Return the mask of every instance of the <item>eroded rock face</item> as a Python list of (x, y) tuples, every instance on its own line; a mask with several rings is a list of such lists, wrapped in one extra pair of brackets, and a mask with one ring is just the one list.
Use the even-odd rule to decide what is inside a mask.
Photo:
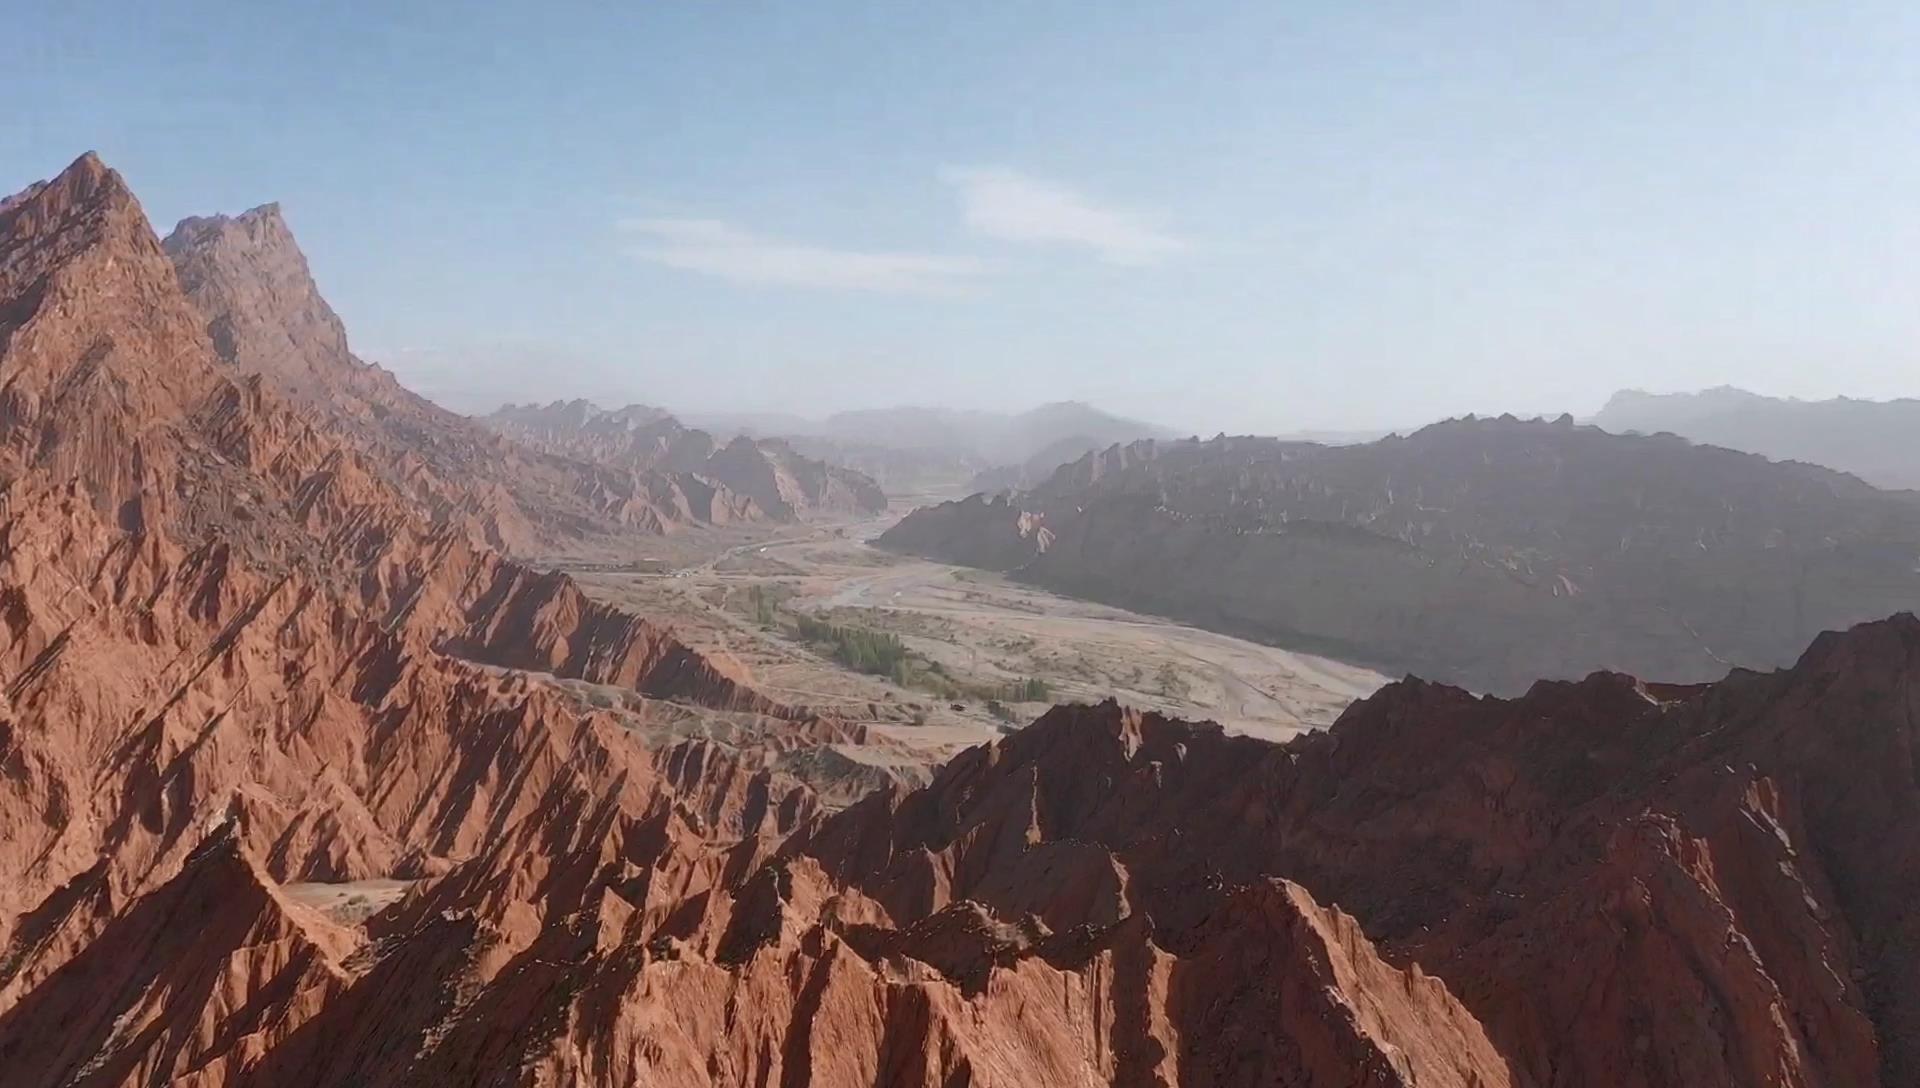
[(391, 374), (352, 355), (344, 327), (311, 279), (307, 263), (276, 204), (235, 215), (184, 219), (162, 243), (188, 298), (199, 313), (217, 357), (243, 374), (254, 375), (289, 405), (368, 451), (388, 483), (429, 519), (467, 524), (496, 548), (520, 554), (538, 553), (584, 540), (669, 532), (690, 526), (731, 523), (763, 516), (750, 499), (668, 465), (633, 466), (555, 455), (510, 440), (471, 420), (440, 408), (400, 385)]
[[(466, 521), (425, 516), (375, 453), (314, 428), (257, 374), (239, 374), (220, 360), (139, 207), (117, 175), (89, 155), (0, 210), (0, 569), (0, 925), (0, 1064), (17, 1083), (122, 1083), (222, 1078), (272, 1042), (250, 1028), (326, 1002), (353, 943), (247, 883), (427, 876), (474, 854), (503, 828), (566, 823), (591, 806), (653, 816), (686, 806), (721, 836), (780, 834), (813, 817), (813, 796), (765, 760), (713, 745), (688, 769), (689, 752), (643, 749), (614, 714), (585, 714), (558, 689), (489, 666), (529, 668), (820, 734), (833, 731), (753, 691), (737, 671), (693, 653), (660, 627), (590, 602), (565, 577), (537, 574), (500, 557)], [(197, 904), (233, 896), (237, 916), (200, 933)], [(103, 969), (132, 972), (121, 985), (94, 986)], [(198, 980), (218, 978), (219, 1001), (209, 1001)]]
[(972, 499), (917, 511), (879, 539), (883, 547), (1004, 571), (1059, 591), (1189, 620), (1217, 629), (1499, 693), (1522, 692), (1536, 677), (1575, 678), (1599, 668), (1682, 682), (1714, 679), (1731, 666), (1770, 668), (1789, 664), (1816, 634), (1920, 606), (1920, 496), (1883, 492), (1836, 472), (1688, 443), (1672, 436), (1619, 436), (1561, 421), (1507, 419), (1454, 420), (1370, 444), (1338, 447), (1246, 437), (1111, 447), (1058, 470), (1045, 484), (1009, 500)]
[(820, 514), (877, 514), (887, 510), (887, 497), (872, 479), (858, 471), (799, 454), (786, 441), (737, 436), (722, 446), (705, 431), (687, 428), (667, 412), (640, 404), (606, 411), (584, 400), (537, 405), (508, 405), (486, 418), (486, 423), (520, 443), (559, 455), (641, 471), (665, 469), (694, 474), (751, 501), (757, 510), (780, 521), (793, 521)]
[[(1920, 623), (1907, 616), (1820, 639), (1792, 670), (1679, 689), (1603, 674), (1503, 701), (1409, 680), (1354, 706), (1331, 731), (1280, 746), (1107, 705), (1059, 707), (1021, 733), (963, 754), (917, 790), (897, 783), (831, 812), (778, 755), (872, 739), (765, 698), (739, 671), (691, 652), (654, 624), (587, 602), (565, 578), (520, 568), (459, 522), (430, 519), (356, 442), (314, 432), (263, 378), (223, 361), (121, 180), (91, 157), (0, 207), (0, 1068), (8, 1085), (850, 1085), (1898, 1085), (1920, 1077), (1920, 974), (1916, 973)], [(410, 881), (406, 895), (362, 921), (308, 907), (290, 885), (375, 879)], [(643, 743), (649, 706), (718, 716), (748, 742)], [(547, 673), (631, 693), (632, 706), (589, 711)]]
[(1161, 947), (1183, 957), (1234, 896), (1279, 874), (1348, 912), (1385, 961), (1431, 975), (1469, 1012), (1519, 1084), (1909, 1084), (1917, 1067), (1912, 1019), (1920, 1008), (1920, 981), (1904, 955), (1914, 921), (1916, 789), (1911, 754), (1920, 699), (1920, 622), (1905, 616), (1820, 640), (1788, 673), (1735, 675), (1711, 687), (1652, 689), (1609, 673), (1502, 702), (1410, 680), (1353, 707), (1329, 732), (1279, 746), (1108, 706), (1060, 709), (992, 749), (967, 753), (918, 794), (870, 799), (788, 845), (905, 921), (973, 902), (998, 919), (1034, 918), (1052, 932), (1144, 916)]

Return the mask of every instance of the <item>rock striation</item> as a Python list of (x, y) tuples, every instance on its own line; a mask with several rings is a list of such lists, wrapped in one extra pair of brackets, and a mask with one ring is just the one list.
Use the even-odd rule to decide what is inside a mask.
[[(352, 436), (320, 431), (263, 376), (225, 360), (121, 178), (91, 156), (0, 206), (0, 1062), (8, 1086), (283, 1085), (1267, 1085), (1492, 1088), (1568, 1085), (1906, 1085), (1920, 1078), (1920, 773), (1920, 621), (1906, 615), (1818, 638), (1791, 669), (1676, 687), (1604, 672), (1503, 700), (1409, 679), (1353, 706), (1330, 731), (1277, 745), (1107, 704), (1056, 708), (1024, 730), (962, 754), (922, 784), (887, 783), (851, 805), (829, 806), (780, 756), (872, 741), (857, 729), (767, 700), (736, 667), (692, 653), (655, 624), (587, 602), (568, 581), (505, 560), (463, 519), (430, 517)], [(404, 884), (365, 918), (315, 906), (311, 887)], [(674, 739), (668, 718), (703, 714), (711, 732)], [(571, 694), (579, 684), (624, 696), (598, 710)]]
[[(661, 751), (638, 746), (615, 715), (583, 713), (563, 690), (506, 667), (590, 682), (819, 737), (837, 729), (756, 693), (736, 666), (698, 656), (661, 627), (591, 602), (565, 577), (534, 572), (503, 558), (469, 520), (426, 516), (377, 452), (318, 428), (264, 378), (223, 361), (132, 194), (96, 157), (0, 205), (0, 802), (0, 1064), (11, 1083), (195, 1082), (268, 1047), (293, 1007), (315, 1006), (336, 989), (356, 940), (286, 905), (273, 883), (424, 877), (474, 853), (503, 827), (571, 822), (588, 803), (640, 811), (720, 812), (716, 833), (748, 837), (789, 830), (818, 810), (813, 794), (762, 759), (714, 743)], [(203, 927), (208, 902), (239, 913)]]
[(217, 357), (240, 374), (257, 377), (291, 409), (366, 451), (389, 485), (436, 522), (460, 521), (481, 534), (493, 547), (517, 554), (547, 554), (578, 544), (673, 532), (690, 526), (721, 525), (764, 517), (752, 499), (680, 470), (625, 466), (546, 453), (503, 437), (475, 421), (449, 412), (408, 390), (383, 368), (361, 361), (350, 350), (344, 325), (314, 285), (305, 258), (277, 205), (267, 204), (240, 215), (185, 218), (162, 243), (187, 297), (198, 312)]

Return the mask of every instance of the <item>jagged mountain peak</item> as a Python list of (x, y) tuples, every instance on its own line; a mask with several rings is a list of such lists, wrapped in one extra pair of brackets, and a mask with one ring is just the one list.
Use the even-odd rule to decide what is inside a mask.
[(107, 165), (96, 152), (90, 150), (81, 154), (53, 178), (39, 186), (43, 191), (61, 194), (77, 203), (83, 203), (98, 200), (133, 200), (133, 195), (118, 172)]
[(71, 245), (83, 240), (74, 233), (86, 226), (85, 241), (100, 241), (104, 236), (100, 230), (110, 222), (123, 225), (122, 241), (136, 242), (151, 232), (140, 204), (120, 174), (90, 151), (80, 156), (53, 178), (35, 183), (0, 201), (0, 237), (11, 251), (38, 244), (55, 235), (68, 235), (63, 241)]
[(208, 330), (223, 358), (248, 370), (270, 373), (297, 396), (325, 397), (333, 384), (352, 381), (365, 366), (351, 357), (345, 326), (318, 290), (304, 254), (276, 204), (264, 204), (238, 216), (219, 215), (184, 218), (162, 243), (188, 293), (208, 315)]
[(173, 244), (184, 245), (195, 244), (206, 235), (238, 230), (258, 239), (270, 238), (297, 246), (278, 202), (268, 202), (234, 215), (216, 213), (208, 215), (183, 217), (169, 235), (170, 249)]

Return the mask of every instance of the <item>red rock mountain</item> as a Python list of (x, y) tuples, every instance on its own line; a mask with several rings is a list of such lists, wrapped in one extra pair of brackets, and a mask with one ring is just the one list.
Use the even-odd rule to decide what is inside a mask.
[[(1356, 705), (1329, 731), (1279, 746), (1107, 705), (1057, 708), (1024, 731), (962, 755), (918, 789), (893, 784), (835, 812), (770, 753), (862, 738), (774, 702), (648, 622), (591, 604), (566, 580), (505, 561), (458, 519), (433, 519), (352, 440), (319, 431), (262, 379), (223, 361), (130, 192), (92, 156), (0, 206), (0, 950), (0, 1070), (8, 1087), (158, 1085), (1420, 1085), (1907, 1085), (1920, 1078), (1920, 773), (1920, 623), (1909, 615), (1820, 638), (1793, 669), (1680, 689), (1603, 674), (1500, 701), (1410, 679)], [(405, 894), (366, 917), (313, 905), (315, 882), (405, 880)], [(667, 719), (695, 713), (752, 741), (650, 740)], [(546, 673), (626, 690), (616, 711), (591, 710)]]
[[(652, 750), (633, 744), (628, 730), (665, 699), (739, 719), (742, 728), (836, 741), (844, 731), (756, 694), (732, 666), (696, 655), (655, 624), (590, 603), (565, 577), (537, 573), (502, 559), (464, 519), (427, 517), (378, 455), (313, 425), (263, 379), (222, 362), (142, 211), (117, 175), (91, 156), (0, 206), (0, 705), (0, 1015), (0, 1062), (9, 1083), (167, 1082), (206, 1062), (239, 1061), (254, 1030), (235, 1008), (278, 1019), (280, 952), (303, 964), (302, 1001), (324, 991), (346, 947), (329, 925), (307, 926), (268, 882), (419, 876), (443, 870), (507, 828), (571, 821), (585, 799), (647, 811), (715, 814), (735, 834), (792, 827), (818, 804), (765, 753), (694, 742)], [(624, 713), (583, 715), (569, 696), (516, 670), (538, 670), (630, 692)], [(43, 1051), (89, 1041), (86, 1032), (22, 1031), (48, 1010), (69, 1027), (105, 1010), (119, 1032), (84, 1055)], [(152, 904), (241, 896), (233, 927), (196, 930), (199, 913)], [(271, 965), (255, 976), (239, 965), (259, 941)], [(119, 988), (89, 967), (103, 956), (128, 977)], [(311, 930), (312, 955), (269, 934)], [(231, 993), (231, 1005), (197, 990), (202, 982)], [(235, 1035), (179, 1047), (202, 1030)], [(76, 988), (58, 981), (78, 973), (101, 980)], [(184, 941), (215, 941), (201, 958)]]
[(437, 520), (459, 519), (477, 528), (497, 547), (516, 553), (548, 553), (571, 542), (747, 520), (763, 516), (750, 499), (686, 472), (624, 466), (536, 451), (427, 401), (400, 385), (390, 373), (351, 354), (344, 326), (313, 283), (305, 259), (276, 205), (268, 204), (236, 217), (216, 216), (184, 219), (162, 243), (221, 360), (244, 374), (255, 375), (296, 410), (368, 451), (396, 489)]
[(1459, 419), (1369, 444), (1339, 447), (1247, 436), (1116, 446), (1066, 466), (1029, 493), (949, 503), (915, 512), (879, 540), (884, 547), (1005, 571), (1056, 590), (1171, 616), (1247, 636), (1502, 693), (1522, 692), (1536, 677), (1575, 678), (1601, 668), (1680, 682), (1713, 679), (1733, 666), (1774, 668), (1791, 662), (1816, 634), (1920, 606), (1920, 495), (1885, 492), (1833, 471), (1691, 444), (1673, 436), (1621, 436), (1573, 424), (1573, 420)]
[(887, 510), (887, 498), (878, 485), (863, 473), (801, 455), (783, 440), (737, 436), (722, 446), (706, 431), (687, 428), (673, 416), (657, 408), (637, 404), (609, 412), (581, 399), (544, 405), (507, 405), (484, 420), (499, 432), (527, 446), (559, 455), (641, 472), (664, 470), (693, 474), (752, 501), (772, 518), (789, 521), (820, 513), (877, 514)]

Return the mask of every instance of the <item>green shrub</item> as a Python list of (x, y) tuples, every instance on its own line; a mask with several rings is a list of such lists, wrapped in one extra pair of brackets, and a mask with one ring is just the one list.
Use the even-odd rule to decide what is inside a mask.
[(802, 614), (797, 617), (797, 633), (806, 641), (827, 647), (835, 660), (855, 671), (888, 677), (904, 685), (909, 677), (908, 666), (909, 651), (898, 636), (857, 627), (836, 625)]

